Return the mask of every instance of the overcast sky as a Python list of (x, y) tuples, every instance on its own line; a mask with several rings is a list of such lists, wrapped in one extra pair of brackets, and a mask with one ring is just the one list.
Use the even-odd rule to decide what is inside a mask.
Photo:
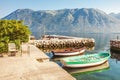
[(23, 9), (28, 8), (34, 10), (55, 10), (69, 8), (67, 9), (82, 8), (96, 8), (101, 10), (107, 13), (111, 13), (112, 12), (116, 13), (120, 13), (120, 0), (0, 0), (0, 18), (4, 17), (14, 11), (18, 9)]

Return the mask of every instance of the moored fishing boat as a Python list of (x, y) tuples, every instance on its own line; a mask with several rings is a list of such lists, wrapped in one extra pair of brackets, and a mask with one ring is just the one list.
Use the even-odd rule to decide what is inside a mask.
[(108, 53), (98, 53), (96, 54), (92, 54), (79, 56), (75, 56), (61, 59), (62, 64), (66, 67), (74, 68), (81, 67), (87, 67), (99, 65), (107, 61), (110, 56), (110, 54)]
[(53, 55), (56, 56), (71, 56), (81, 54), (85, 52), (85, 48), (80, 48), (82, 49), (71, 49), (59, 51), (52, 51)]

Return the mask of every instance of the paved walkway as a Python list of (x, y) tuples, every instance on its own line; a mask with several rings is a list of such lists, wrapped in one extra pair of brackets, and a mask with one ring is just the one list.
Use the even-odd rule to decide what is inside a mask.
[(49, 61), (49, 57), (46, 55), (44, 54), (46, 53), (44, 53), (36, 47), (37, 46), (27, 44), (23, 44), (22, 47), (22, 56), (25, 57), (30, 57), (36, 59), (46, 60)]
[[(37, 48), (35, 46), (31, 45), (30, 46), (30, 55), (27, 55), (23, 54), (22, 56), (10, 57), (6, 57), (0, 58), (0, 80), (75, 80), (75, 78), (73, 77), (55, 63), (50, 61), (45, 61), (39, 62), (35, 59), (48, 59), (48, 57), (42, 52)], [(25, 45), (24, 48), (25, 50)]]

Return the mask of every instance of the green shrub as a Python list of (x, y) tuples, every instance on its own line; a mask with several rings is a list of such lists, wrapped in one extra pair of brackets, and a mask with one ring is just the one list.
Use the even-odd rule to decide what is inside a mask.
[(17, 49), (20, 49), (20, 44), (23, 42), (27, 42), (29, 39), (30, 31), (28, 27), (29, 26), (24, 25), (23, 22), (24, 21), (10, 20), (0, 20), (0, 53), (8, 52), (8, 43), (12, 42), (16, 44)]

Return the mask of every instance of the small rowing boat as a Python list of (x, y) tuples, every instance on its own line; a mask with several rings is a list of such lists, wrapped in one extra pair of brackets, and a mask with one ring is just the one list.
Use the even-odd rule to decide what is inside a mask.
[(71, 56), (81, 54), (85, 52), (85, 48), (80, 48), (82, 49), (72, 49), (68, 50), (56, 51), (52, 51), (53, 55), (56, 56)]
[(92, 54), (79, 56), (75, 56), (61, 59), (62, 64), (66, 67), (74, 68), (81, 67), (87, 67), (99, 65), (107, 61), (110, 56), (110, 54), (108, 53), (98, 53), (96, 54)]

